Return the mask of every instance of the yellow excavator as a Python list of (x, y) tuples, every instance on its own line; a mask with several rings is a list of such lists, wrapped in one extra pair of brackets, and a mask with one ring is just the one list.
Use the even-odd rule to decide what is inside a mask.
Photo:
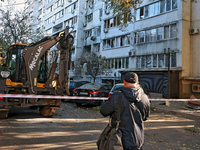
[[(43, 95), (69, 95), (70, 70), (71, 56), (71, 51), (74, 41), (74, 39), (70, 32), (70, 28), (67, 26), (64, 30), (60, 32), (53, 36), (49, 36), (33, 44), (29, 45), (19, 43), (13, 44), (8, 48), (6, 56), (6, 62), (4, 65), (3, 63), (4, 69), (0, 71), (0, 94), (20, 94)], [(53, 99), (31, 98), (14, 98), (10, 97), (6, 98), (0, 97), (0, 118), (7, 118), (9, 111), (11, 107), (21, 107), (19, 108), (28, 107), (39, 107), (39, 111), (42, 116), (46, 117), (50, 117), (55, 113), (55, 109), (59, 109), (61, 105), (61, 99)], [(57, 44), (58, 49), (60, 50), (59, 74), (54, 73), (57, 67), (57, 59), (53, 62), (51, 67), (52, 68), (48, 69), (48, 49)]]

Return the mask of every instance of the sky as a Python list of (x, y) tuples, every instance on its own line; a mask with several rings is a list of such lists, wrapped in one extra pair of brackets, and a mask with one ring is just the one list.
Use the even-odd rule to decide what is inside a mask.
[[(15, 0), (15, 2), (12, 1), (14, 0), (10, 0), (13, 5), (14, 7), (15, 5), (15, 9), (18, 10), (22, 9), (23, 8), (25, 4), (25, 0)], [(7, 4), (8, 6), (7, 0), (4, 0), (4, 2), (0, 2), (0, 7), (4, 8), (5, 7), (6, 9)]]

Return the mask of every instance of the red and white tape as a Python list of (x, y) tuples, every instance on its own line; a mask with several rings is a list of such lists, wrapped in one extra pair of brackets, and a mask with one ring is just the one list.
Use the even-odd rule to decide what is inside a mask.
[[(0, 99), (4, 97), (5, 99), (6, 97), (9, 98), (7, 97), (12, 98), (36, 98), (51, 99), (77, 99), (92, 100), (90, 99), (95, 100), (108, 100), (108, 97), (87, 97), (71, 96), (62, 96), (46, 95), (34, 95), (18, 94), (0, 94)], [(151, 101), (200, 101), (200, 99), (148, 99)]]

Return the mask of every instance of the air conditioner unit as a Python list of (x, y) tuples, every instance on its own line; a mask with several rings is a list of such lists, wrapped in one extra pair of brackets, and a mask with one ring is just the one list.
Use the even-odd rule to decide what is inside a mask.
[(53, 24), (55, 24), (55, 21), (52, 21)]
[(106, 12), (104, 13), (108, 15), (110, 12), (110, 10), (106, 9), (105, 11)]
[(68, 0), (68, 2), (72, 2), (72, 0)]
[(190, 34), (198, 34), (199, 30), (198, 28), (194, 28), (190, 29)]
[(62, 7), (65, 5), (63, 4), (59, 5)]
[(85, 23), (84, 22), (83, 27), (86, 27), (87, 25), (87, 23)]
[(74, 10), (72, 10), (71, 13), (74, 14)]
[(94, 41), (95, 41), (96, 37), (95, 36), (91, 36), (91, 40)]
[(199, 92), (200, 94), (200, 84), (192, 84), (192, 92)]
[(106, 27), (104, 30), (104, 33), (108, 33), (108, 29)]
[(135, 56), (135, 51), (130, 51), (129, 53), (129, 57), (131, 57)]

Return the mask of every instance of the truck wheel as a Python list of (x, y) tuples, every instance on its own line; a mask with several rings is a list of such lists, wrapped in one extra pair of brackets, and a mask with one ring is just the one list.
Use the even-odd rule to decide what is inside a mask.
[(55, 113), (55, 109), (53, 109), (49, 106), (42, 106), (39, 108), (40, 114), (41, 116), (46, 117), (50, 117)]
[(31, 106), (28, 108), (33, 109), (38, 109), (38, 106)]
[(6, 119), (8, 117), (9, 111), (0, 111), (0, 119)]
[(83, 104), (81, 103), (76, 103), (77, 106), (81, 106)]

